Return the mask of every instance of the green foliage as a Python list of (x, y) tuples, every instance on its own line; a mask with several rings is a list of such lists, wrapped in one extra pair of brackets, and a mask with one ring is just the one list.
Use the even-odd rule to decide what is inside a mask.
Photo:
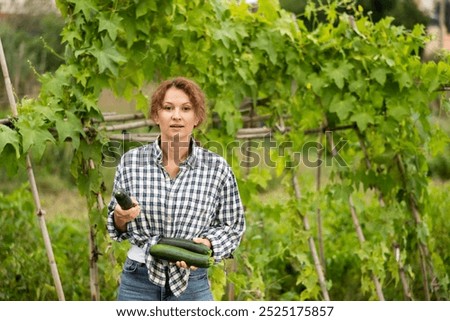
[[(34, 14), (30, 14), (3, 16), (0, 22), (0, 35), (5, 53), (6, 59), (15, 91), (19, 96), (28, 95), (34, 95), (39, 84), (36, 75), (33, 73), (53, 72), (64, 62), (62, 55), (64, 51), (64, 47), (61, 42), (60, 31), (63, 28), (64, 22), (62, 18), (54, 13), (50, 13), (38, 15)], [(4, 82), (0, 82), (0, 110), (8, 110), (8, 103)]]
[[(0, 282), (0, 300), (57, 300), (57, 298), (43, 241), (31, 194), (27, 185), (25, 185), (8, 195), (0, 194), (0, 222), (3, 227), (0, 237), (0, 254), (3, 258)], [(64, 216), (46, 223), (53, 242), (53, 249), (66, 300), (88, 300), (90, 296), (89, 291), (89, 269), (87, 241), (89, 228), (87, 222), (83, 223), (81, 220)], [(117, 279), (118, 273), (109, 260), (101, 258), (99, 264), (102, 271), (100, 279), (100, 286), (102, 290), (102, 299), (114, 300), (117, 287)], [(120, 247), (115, 247), (116, 251), (121, 252)]]
[[(108, 284), (115, 284), (124, 249), (110, 245), (104, 230), (105, 210), (97, 210), (97, 195), (104, 192), (104, 176), (98, 165), (103, 161), (102, 149), (108, 141), (95, 120), (101, 120), (102, 116), (97, 105), (99, 93), (104, 89), (111, 89), (115, 94), (137, 102), (137, 109), (146, 110), (149, 103), (143, 89), (149, 83), (180, 74), (194, 78), (205, 90), (213, 113), (221, 122), (215, 129), (211, 123), (196, 135), (203, 141), (213, 140), (226, 147), (243, 124), (239, 106), (244, 98), (251, 98), (258, 114), (270, 117), (267, 123), (273, 128), (285, 128), (289, 131), (273, 135), (276, 145), (287, 147), (269, 150), (275, 165), (260, 164), (248, 170), (242, 167), (238, 157), (227, 150), (223, 153), (235, 170), (247, 211), (248, 230), (236, 256), (237, 271), (229, 273), (217, 267), (211, 271), (213, 284), (224, 287), (224, 275), (235, 285), (236, 298), (244, 300), (315, 300), (323, 298), (311, 252), (311, 243), (316, 244), (319, 227), (323, 229), (324, 266), (328, 288), (333, 299), (377, 299), (373, 277), (380, 281), (387, 299), (396, 300), (403, 298), (398, 266), (401, 261), (415, 299), (448, 299), (448, 256), (433, 232), (448, 227), (442, 223), (445, 208), (443, 204), (433, 204), (430, 197), (427, 158), (432, 147), (444, 146), (441, 130), (430, 125), (430, 102), (440, 98), (439, 88), (450, 81), (450, 67), (446, 58), (438, 62), (421, 62), (419, 54), (427, 39), (423, 26), (416, 25), (410, 30), (393, 24), (392, 17), (375, 23), (350, 1), (331, 1), (326, 5), (307, 2), (303, 21), (280, 9), (277, 1), (259, 1), (259, 9), (254, 13), (244, 1), (143, 1), (61, 0), (58, 4), (66, 22), (62, 35), (66, 48), (66, 63), (53, 73), (41, 75), (42, 88), (38, 100), (21, 100), (18, 118), (13, 121), (13, 128), (0, 126), (0, 158), (10, 173), (18, 169), (11, 160), (22, 159), (28, 150), (43, 156), (42, 143), (61, 145), (70, 140), (75, 153), (70, 168), (81, 195), (87, 198), (90, 226), (94, 227), (100, 252), (109, 254), (100, 264)], [(327, 176), (319, 191), (311, 176), (318, 168), (306, 162), (311, 142), (324, 154), (322, 168)], [(259, 199), (273, 188), (271, 180), (278, 182), (284, 197), (267, 204)], [(366, 241), (357, 241), (351, 209), (355, 210)], [(308, 129), (323, 127), (328, 134), (321, 139), (304, 134)], [(301, 185), (300, 200), (292, 187), (292, 176), (298, 177)], [(222, 299), (226, 290), (217, 289), (214, 295)], [(259, 106), (257, 100), (266, 99), (270, 105)], [(393, 250), (394, 246), (401, 249), (399, 261)], [(323, 224), (315, 219), (320, 208)], [(310, 220), (310, 228), (303, 225), (305, 216)], [(423, 274), (420, 267), (423, 263), (429, 268)]]
[[(1, 246), (0, 251), (3, 258), (2, 262), (1, 295), (2, 300), (55, 300), (56, 298), (42, 239), (39, 232), (39, 227), (30, 193), (26, 187), (22, 187), (12, 194), (7, 196), (1, 195), (1, 214), (2, 226), (9, 227), (4, 229), (1, 238)], [(83, 266), (86, 267), (85, 253), (80, 253), (79, 249), (84, 247), (73, 248), (73, 244), (84, 243), (80, 238), (79, 230), (71, 226), (66, 222), (60, 222), (56, 229), (50, 229), (58, 239), (55, 250), (62, 274), (60, 278), (78, 282), (63, 282), (72, 295), (74, 300), (85, 296), (83, 282), (87, 281), (83, 271)]]
[[(37, 266), (40, 266), (39, 261), (43, 263), (44, 269), (48, 270), (43, 260), (37, 259), (43, 251), (35, 252), (36, 244), (42, 244), (36, 235), (38, 230), (38, 226), (33, 214), (34, 210), (31, 196), (29, 192), (25, 194), (25, 188), (23, 188), (9, 196), (0, 195), (0, 209), (2, 214), (0, 218), (1, 222), (4, 227), (2, 234), (0, 236), (0, 252), (3, 258), (2, 263), (3, 265), (0, 290), (0, 296), (2, 300), (24, 300), (38, 298), (42, 298), (47, 295), (54, 296), (51, 290), (51, 281), (46, 279), (51, 275), (48, 273), (44, 273), (40, 276), (33, 273)], [(28, 241), (23, 237), (29, 236)]]

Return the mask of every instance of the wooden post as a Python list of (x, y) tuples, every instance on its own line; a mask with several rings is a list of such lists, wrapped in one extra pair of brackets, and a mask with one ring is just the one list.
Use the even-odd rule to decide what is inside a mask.
[[(46, 225), (45, 218), (45, 212), (41, 206), (39, 194), (29, 153), (26, 156), (26, 167), (36, 209), (36, 212), (43, 237), (46, 250), (58, 298), (61, 302), (65, 300), (64, 294), (55, 260), (50, 239)], [(14, 117), (18, 117), (17, 105), (14, 97), (13, 90), (6, 62), (5, 56), (1, 39), (0, 40), (0, 60), (5, 82), (5, 85), (10, 106)]]

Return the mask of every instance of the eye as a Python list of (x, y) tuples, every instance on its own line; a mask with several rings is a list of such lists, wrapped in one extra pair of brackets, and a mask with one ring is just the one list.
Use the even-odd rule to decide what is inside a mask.
[(169, 105), (163, 105), (162, 108), (164, 110), (169, 111), (173, 109), (173, 106)]
[(188, 111), (192, 110), (192, 106), (188, 105), (184, 106), (182, 108), (183, 111)]

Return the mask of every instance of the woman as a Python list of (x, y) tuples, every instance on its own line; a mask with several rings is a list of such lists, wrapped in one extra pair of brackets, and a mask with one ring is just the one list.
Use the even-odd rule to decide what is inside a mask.
[(150, 116), (159, 127), (161, 134), (154, 143), (131, 150), (123, 155), (115, 176), (113, 190), (121, 188), (131, 194), (135, 206), (128, 210), (123, 210), (113, 197), (108, 207), (108, 231), (113, 240), (120, 241), (129, 240), (132, 245), (129, 251), (124, 265), (119, 288), (118, 300), (213, 300), (207, 276), (207, 269), (188, 266), (184, 261), (173, 263), (156, 259), (149, 254), (150, 247), (158, 242), (161, 237), (175, 237), (191, 239), (198, 243), (202, 243), (212, 249), (212, 255), (216, 263), (230, 257), (239, 244), (245, 229), (244, 213), (235, 177), (226, 161), (221, 157), (198, 146), (192, 136), (193, 129), (201, 124), (205, 118), (205, 97), (198, 85), (191, 80), (180, 77), (161, 83), (152, 96)]

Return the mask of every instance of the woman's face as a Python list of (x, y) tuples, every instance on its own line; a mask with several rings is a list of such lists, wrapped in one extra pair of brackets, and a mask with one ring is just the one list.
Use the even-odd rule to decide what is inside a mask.
[(154, 121), (160, 126), (161, 136), (162, 140), (168, 140), (172, 141), (177, 140), (182, 142), (185, 141), (189, 141), (190, 137), (195, 126), (197, 126), (198, 122), (194, 108), (189, 98), (184, 91), (173, 87), (167, 90), (161, 107), (158, 111)]

